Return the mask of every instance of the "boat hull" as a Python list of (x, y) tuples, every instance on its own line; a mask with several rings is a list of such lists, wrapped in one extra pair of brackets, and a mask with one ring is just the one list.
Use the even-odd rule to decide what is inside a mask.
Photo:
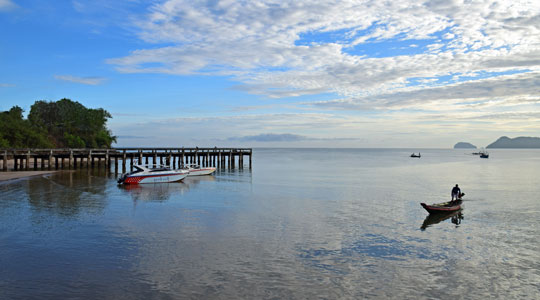
[(166, 173), (168, 174), (145, 175), (136, 175), (128, 176), (123, 180), (122, 184), (140, 184), (157, 183), (161, 183), (174, 182), (179, 181), (185, 178), (189, 174), (185, 173)]
[(209, 175), (216, 171), (216, 168), (203, 168), (201, 169), (190, 169), (189, 172), (190, 173), (186, 176), (196, 176)]
[(457, 201), (428, 205), (424, 203), (421, 203), (421, 205), (424, 209), (430, 213), (445, 213), (457, 211), (461, 209), (462, 205), (462, 200), (455, 200)]

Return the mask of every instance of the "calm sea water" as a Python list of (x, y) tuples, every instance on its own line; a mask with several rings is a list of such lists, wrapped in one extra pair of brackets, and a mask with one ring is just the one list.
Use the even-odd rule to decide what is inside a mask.
[[(253, 170), (221, 170), (213, 176), (186, 179), (179, 183), (144, 185), (127, 188), (118, 186), (114, 176), (95, 172), (71, 172), (0, 183), (0, 299), (54, 299), (77, 298), (108, 299), (168, 299), (189, 298), (212, 299), (342, 299), (376, 298), (539, 299), (540, 288), (540, 150), (492, 150), (489, 159), (481, 159), (464, 150), (336, 149), (254, 149)], [(466, 194), (462, 213), (444, 218), (430, 217), (419, 204), (449, 201), (451, 189), (457, 182)], [(420, 159), (407, 157), (414, 151), (423, 153)]]

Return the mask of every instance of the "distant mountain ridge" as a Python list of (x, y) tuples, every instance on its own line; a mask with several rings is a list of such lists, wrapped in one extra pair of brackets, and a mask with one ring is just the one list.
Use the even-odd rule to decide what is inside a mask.
[(474, 149), (478, 148), (474, 145), (470, 143), (466, 142), (459, 142), (454, 145), (454, 149), (460, 149), (465, 148), (470, 149)]
[(487, 146), (486, 148), (540, 148), (540, 137), (521, 137), (511, 138), (504, 136)]

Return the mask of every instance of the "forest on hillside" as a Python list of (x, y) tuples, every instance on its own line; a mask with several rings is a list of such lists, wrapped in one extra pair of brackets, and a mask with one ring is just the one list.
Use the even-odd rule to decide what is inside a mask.
[(87, 108), (78, 102), (65, 98), (57, 101), (36, 101), (31, 107), (26, 120), (23, 115), (24, 110), (18, 106), (14, 106), (8, 111), (0, 112), (0, 148), (110, 148), (112, 143), (116, 142), (116, 138), (106, 126), (107, 120), (113, 117), (107, 111), (101, 108), (96, 109)]

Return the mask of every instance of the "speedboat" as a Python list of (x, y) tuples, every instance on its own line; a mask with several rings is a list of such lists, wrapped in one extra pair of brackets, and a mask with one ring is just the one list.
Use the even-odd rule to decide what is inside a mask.
[(216, 168), (214, 167), (210, 167), (202, 168), (198, 165), (194, 164), (188, 164), (184, 166), (183, 169), (184, 170), (189, 172), (187, 176), (196, 176), (207, 175), (211, 174), (216, 171)]
[(118, 183), (123, 184), (132, 184), (155, 183), (162, 183), (179, 181), (183, 179), (188, 175), (188, 171), (184, 170), (174, 170), (169, 167), (160, 165), (161, 166), (153, 167), (145, 165), (134, 165), (134, 171), (124, 174), (118, 179)]
[(421, 156), (419, 152), (417, 156), (415, 153), (412, 153), (410, 156), (411, 157), (418, 158), (422, 157)]

